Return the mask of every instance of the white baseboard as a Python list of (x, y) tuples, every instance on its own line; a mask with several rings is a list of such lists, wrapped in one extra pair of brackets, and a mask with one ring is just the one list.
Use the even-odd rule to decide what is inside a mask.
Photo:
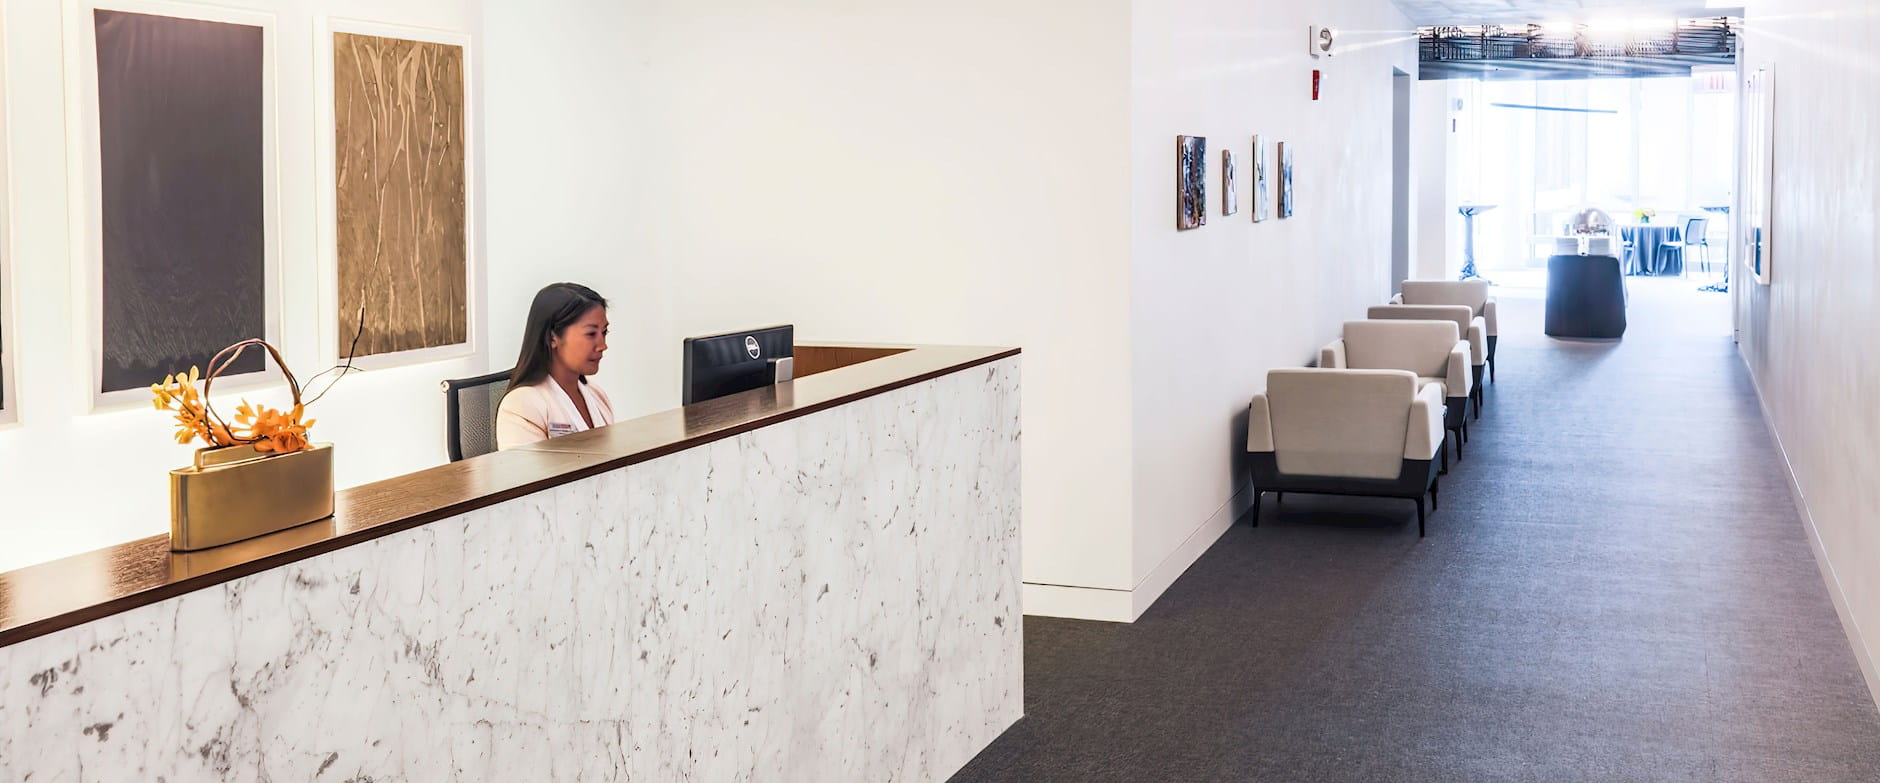
[[(1880, 709), (1880, 663), (1875, 660), (1876, 650), (1869, 645), (1850, 607), (1845, 590), (1836, 572), (1785, 448), (1753, 368), (1749, 368), (1749, 373), (1766, 428), (1775, 444), (1783, 475), (1791, 492), (1791, 496), (1807, 530), (1812, 552), (1826, 584), (1835, 610), (1849, 641), (1876, 707)], [(1739, 352), (1739, 356), (1748, 367), (1748, 359)]]
[(1136, 618), (1132, 611), (1131, 591), (1125, 590), (1031, 583), (1022, 583), (1022, 610), (1025, 615), (1030, 615), (1116, 622), (1131, 622)]
[(1195, 562), (1252, 506), (1252, 482), (1247, 482), (1209, 518), (1201, 523), (1178, 548), (1167, 556), (1139, 582), (1131, 592), (1132, 604), (1132, 621), (1140, 616)]
[(1251, 507), (1253, 494), (1250, 482), (1238, 491), (1219, 509), (1192, 532), (1186, 539), (1131, 590), (1125, 590), (1032, 583), (1023, 583), (1023, 614), (1116, 622), (1132, 622), (1138, 618)]

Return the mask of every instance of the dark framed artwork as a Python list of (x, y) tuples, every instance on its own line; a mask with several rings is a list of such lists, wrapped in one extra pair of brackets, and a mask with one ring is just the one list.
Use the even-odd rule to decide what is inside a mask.
[(1279, 161), (1279, 198), (1278, 217), (1288, 218), (1293, 216), (1295, 205), (1293, 161), (1293, 147), (1282, 141), (1277, 144)]
[(1178, 135), (1178, 160), (1177, 171), (1178, 205), (1177, 230), (1189, 230), (1205, 225), (1208, 209), (1206, 194), (1206, 137)]
[[(202, 18), (141, 13), (137, 3), (99, 3), (75, 7), (83, 22), (67, 28), (79, 36), (88, 77), (68, 82), (68, 89), (80, 90), (81, 131), (94, 135), (85, 152), (86, 250), (92, 264), (95, 313), (94, 402), (143, 400), (149, 386), (168, 374), (206, 365), (225, 346), (252, 337), (277, 339), (274, 278), (272, 37), (266, 14), (201, 7)], [(252, 351), (229, 368), (227, 389), (260, 380), (264, 356)]]
[(1269, 215), (1269, 181), (1266, 144), (1262, 135), (1253, 135), (1252, 142), (1253, 179), (1252, 184), (1252, 221), (1259, 222), (1266, 220)]
[(417, 361), (466, 350), (470, 342), (470, 228), (465, 45), (460, 41), (427, 40), (430, 36), (389, 27), (336, 22), (331, 37), (334, 251), (337, 298), (335, 339), (342, 354), (358, 333), (357, 357), (399, 354)]
[(1234, 152), (1230, 150), (1222, 150), (1222, 207), (1224, 216), (1230, 216), (1236, 214), (1238, 209), (1236, 180), (1237, 174), (1237, 161)]

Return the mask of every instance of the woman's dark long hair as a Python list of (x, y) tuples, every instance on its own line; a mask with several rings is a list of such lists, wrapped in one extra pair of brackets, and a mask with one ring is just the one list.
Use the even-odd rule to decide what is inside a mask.
[(509, 390), (536, 383), (548, 376), (553, 362), (552, 341), (594, 306), (607, 307), (607, 301), (593, 290), (580, 284), (563, 282), (545, 286), (535, 295), (528, 314), (519, 357), (510, 377)]

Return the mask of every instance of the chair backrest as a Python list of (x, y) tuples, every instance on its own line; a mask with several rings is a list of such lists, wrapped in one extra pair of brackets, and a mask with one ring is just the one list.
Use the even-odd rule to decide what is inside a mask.
[(1706, 236), (1709, 219), (1705, 217), (1693, 217), (1687, 219), (1683, 236), (1683, 241), (1688, 245), (1697, 245), (1706, 244)]
[(1346, 366), (1351, 369), (1380, 369), (1403, 370), (1425, 377), (1445, 377), (1450, 353), (1460, 339), (1460, 332), (1455, 322), (1429, 320), (1381, 321), (1348, 321), (1344, 326)]
[(447, 448), (450, 460), (456, 461), (497, 451), (496, 432), (496, 419), (501, 400), (507, 391), (511, 369), (475, 377), (443, 381), (443, 387), (447, 401)]
[(1266, 392), (1276, 463), (1283, 474), (1395, 479), (1401, 472), (1410, 407), (1416, 392), (1416, 378), (1410, 372), (1389, 370), (1342, 370), (1307, 368), (1290, 368), (1269, 370)]
[[(1459, 334), (1465, 337), (1474, 317), (1469, 308), (1461, 305), (1381, 305), (1370, 307), (1367, 311), (1367, 318), (1371, 320), (1393, 320), (1446, 321), (1456, 323)], [(1479, 361), (1480, 357), (1470, 357)]]
[(1479, 278), (1460, 281), (1430, 280), (1407, 280), (1402, 283), (1403, 304), (1446, 305), (1465, 305), (1470, 307), (1475, 314), (1481, 314), (1487, 302), (1489, 290), (1488, 282)]

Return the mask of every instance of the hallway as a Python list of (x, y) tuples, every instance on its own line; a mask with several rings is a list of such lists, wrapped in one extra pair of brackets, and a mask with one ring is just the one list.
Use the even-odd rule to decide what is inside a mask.
[(1631, 328), (1621, 343), (1563, 342), (1541, 337), (1538, 291), (1501, 290), (1500, 370), (1462, 461), (1442, 481), (1442, 505), (1419, 542), (1408, 502), (1289, 496), (1278, 512), (1269, 496), (1260, 528), (1237, 524), (1134, 625), (1032, 617), (1025, 618), (1026, 717), (981, 754), (955, 780), (1880, 781), (1880, 718), (1836, 615), (1780, 469), (1747, 372), (1728, 337), (1727, 295), (1691, 293), (1689, 281), (1632, 281)]

